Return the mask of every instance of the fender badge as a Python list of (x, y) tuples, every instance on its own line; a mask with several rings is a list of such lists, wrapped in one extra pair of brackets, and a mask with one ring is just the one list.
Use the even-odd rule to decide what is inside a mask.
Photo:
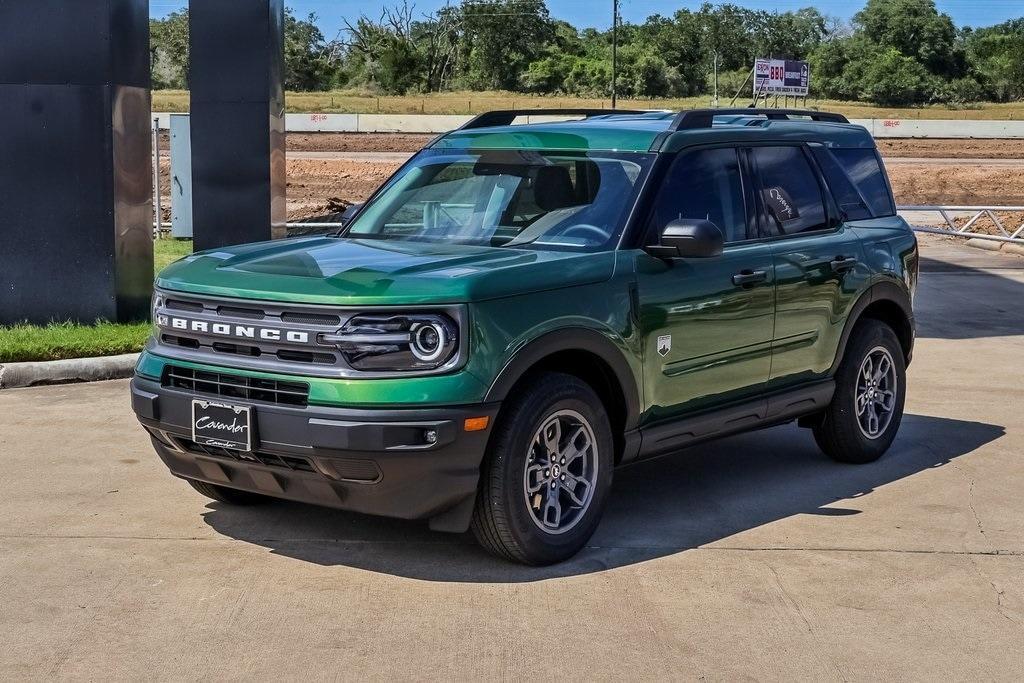
[(662, 335), (657, 338), (657, 351), (660, 356), (664, 357), (671, 351), (672, 339), (671, 335)]

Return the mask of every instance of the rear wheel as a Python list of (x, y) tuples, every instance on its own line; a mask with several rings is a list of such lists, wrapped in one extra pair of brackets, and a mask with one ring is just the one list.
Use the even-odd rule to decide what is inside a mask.
[(545, 565), (568, 559), (580, 550), (594, 532), (602, 514), (612, 479), (613, 441), (607, 415), (601, 401), (591, 387), (576, 377), (559, 373), (546, 373), (537, 377), (527, 389), (513, 398), (503, 413), (482, 469), (480, 489), (471, 527), (480, 544), (496, 555), (526, 564)]
[(230, 488), (190, 479), (185, 480), (198, 492), (207, 497), (223, 503), (235, 505), (252, 505), (270, 502), (271, 498), (258, 494)]
[(865, 463), (875, 461), (886, 452), (896, 435), (903, 415), (906, 384), (905, 363), (901, 347), (894, 331), (887, 325), (879, 321), (868, 319), (858, 323), (847, 346), (845, 355), (836, 376), (836, 389), (832, 402), (825, 412), (823, 418), (814, 428), (815, 439), (824, 452), (838, 461), (853, 463)]

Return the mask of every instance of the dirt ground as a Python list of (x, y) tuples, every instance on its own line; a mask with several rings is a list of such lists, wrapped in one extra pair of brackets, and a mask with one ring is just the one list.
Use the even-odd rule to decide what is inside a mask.
[[(911, 164), (891, 164), (888, 169), (898, 204), (1024, 204), (1024, 167), (972, 165), (962, 166)], [(288, 217), (293, 221), (336, 212), (349, 203), (363, 201), (398, 168), (398, 163), (321, 159), (288, 159)], [(1024, 140), (878, 140), (884, 157), (906, 157), (1024, 158)], [(415, 151), (431, 139), (430, 135), (406, 134), (293, 134), (287, 139), (290, 151), (389, 152)], [(164, 220), (170, 220), (169, 200), (168, 159), (162, 159), (162, 187), (164, 191)]]
[(939, 166), (912, 164), (889, 165), (888, 172), (897, 204), (943, 204), (947, 205), (1024, 204), (1024, 167), (989, 166)]
[(894, 157), (936, 158), (941, 157), (1007, 159), (1024, 158), (1024, 140), (1018, 139), (885, 139), (877, 139), (876, 143), (883, 156)]

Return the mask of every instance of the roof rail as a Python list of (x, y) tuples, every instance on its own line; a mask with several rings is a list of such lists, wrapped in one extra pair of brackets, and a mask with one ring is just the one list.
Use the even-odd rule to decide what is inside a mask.
[(669, 129), (673, 131), (692, 129), (708, 128), (712, 127), (715, 116), (763, 116), (770, 120), (787, 120), (791, 117), (805, 117), (818, 122), (849, 123), (848, 119), (842, 114), (809, 110), (777, 108), (747, 108), (698, 109), (683, 111), (676, 115)]
[(645, 114), (650, 112), (638, 110), (575, 108), (553, 108), (549, 109), (518, 109), (489, 111), (478, 115), (460, 127), (459, 130), (464, 130), (478, 128), (510, 125), (518, 116), (542, 116), (581, 115), (585, 118), (590, 118), (595, 116), (625, 114)]

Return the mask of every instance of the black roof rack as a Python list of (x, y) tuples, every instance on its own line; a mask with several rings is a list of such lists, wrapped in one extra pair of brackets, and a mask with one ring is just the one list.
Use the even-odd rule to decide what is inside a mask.
[(585, 118), (599, 116), (624, 114), (631, 115), (646, 114), (651, 112), (639, 110), (608, 109), (572, 108), (553, 108), (549, 109), (518, 109), (489, 111), (478, 115), (460, 127), (459, 130), (463, 130), (486, 127), (510, 125), (518, 116), (544, 116), (581, 115)]
[(676, 115), (668, 130), (673, 131), (706, 128), (712, 127), (715, 116), (763, 116), (770, 120), (787, 120), (793, 117), (809, 118), (815, 122), (849, 123), (848, 119), (842, 114), (809, 110), (777, 108), (748, 108), (697, 109), (684, 111)]

